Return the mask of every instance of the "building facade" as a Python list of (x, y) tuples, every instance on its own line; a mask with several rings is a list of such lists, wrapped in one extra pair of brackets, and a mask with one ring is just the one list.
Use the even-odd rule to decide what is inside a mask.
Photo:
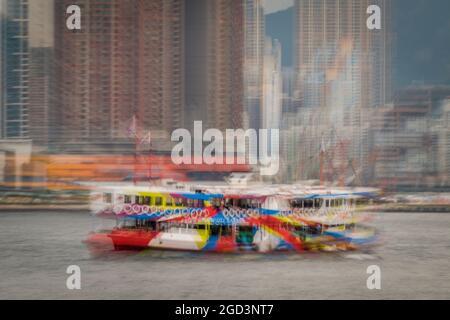
[[(202, 120), (205, 127), (212, 127), (221, 129), (242, 127), (243, 99), (243, 67), (244, 59), (243, 2), (239, 0), (190, 1), (176, 0), (84, 0), (76, 1), (63, 0), (55, 2), (55, 48), (56, 104), (53, 119), (55, 127), (51, 135), (54, 143), (66, 148), (69, 144), (94, 146), (121, 144), (126, 145), (134, 142), (129, 127), (138, 128), (141, 134), (151, 131), (152, 146), (169, 146), (171, 132), (178, 128), (191, 129), (195, 120)], [(81, 30), (70, 31), (65, 26), (67, 17), (66, 8), (74, 3), (81, 8)]]
[(0, 99), (0, 139), (25, 139), (29, 137), (29, 76), (30, 60), (28, 22), (29, 14), (29, 7), (28, 0), (0, 0), (0, 12), (1, 16), (0, 21), (0, 70), (1, 74), (0, 81), (1, 90)]
[(393, 103), (378, 109), (371, 115), (371, 134), (372, 144), (376, 154), (373, 160), (373, 184), (389, 189), (406, 190), (410, 189), (417, 190), (449, 188), (450, 184), (449, 178), (450, 174), (449, 130), (450, 126), (449, 110), (450, 86), (427, 86), (423, 85), (407, 87), (396, 92)]
[(263, 77), (263, 103), (261, 121), (261, 127), (268, 129), (280, 129), (280, 125), (282, 108), (282, 88), (283, 82), (281, 62), (281, 45), (277, 39), (273, 40), (269, 37), (266, 37), (265, 42)]
[(185, 3), (186, 14), (185, 19), (185, 62), (186, 66), (185, 79), (186, 86), (185, 99), (186, 116), (185, 127), (191, 129), (195, 120), (202, 121), (204, 128), (215, 128), (222, 130), (229, 128), (242, 128), (243, 124), (244, 81), (243, 77), (244, 53), (244, 4), (242, 0), (192, 0)]
[(51, 115), (52, 107), (55, 101), (54, 80), (54, 0), (38, 0), (34, 1), (29, 1), (29, 53), (30, 58), (29, 69), (29, 136), (35, 149), (44, 150), (48, 147), (50, 128), (52, 124)]
[(264, 9), (261, 0), (244, 0), (244, 76), (244, 127), (258, 130), (261, 126), (262, 116), (263, 94), (263, 79), (265, 36), (265, 22)]
[[(310, 134), (306, 133), (304, 139), (305, 145), (317, 145), (316, 152), (326, 154), (327, 162), (323, 161), (320, 168), (307, 159), (318, 155), (305, 154), (305, 158), (300, 161), (306, 165), (310, 164), (316, 169), (313, 175), (318, 178), (321, 173), (323, 178), (335, 180), (335, 171), (351, 171), (359, 177), (353, 183), (366, 184), (370, 178), (369, 160), (371, 152), (369, 137), (369, 111), (385, 105), (391, 98), (391, 5), (389, 1), (381, 0), (372, 1), (361, 0), (296, 0), (294, 10), (294, 61), (295, 85), (294, 98), (302, 103), (300, 111), (306, 116), (299, 119), (317, 118), (324, 131), (316, 133), (316, 128), (310, 128), (315, 132)], [(370, 30), (367, 26), (367, 20), (370, 15), (366, 11), (370, 5), (378, 5), (381, 10), (381, 30)], [(309, 123), (300, 123), (301, 126), (310, 127)], [(337, 149), (345, 149), (345, 153), (341, 152), (335, 153)], [(310, 168), (304, 172), (311, 172)]]
[[(111, 144), (128, 141), (132, 135), (128, 129), (135, 118), (135, 125), (142, 131), (152, 131), (152, 138), (168, 141), (172, 130), (181, 126), (183, 119), (183, 52), (184, 1), (178, 0), (129, 1), (125, 0), (94, 0), (66, 1), (55, 2), (55, 26), (58, 31), (55, 35), (56, 83), (57, 81), (55, 116), (56, 129), (53, 133), (54, 142), (64, 144), (70, 143), (79, 144)], [(81, 30), (70, 31), (65, 27), (67, 18), (66, 9), (71, 4), (79, 5), (81, 9)]]

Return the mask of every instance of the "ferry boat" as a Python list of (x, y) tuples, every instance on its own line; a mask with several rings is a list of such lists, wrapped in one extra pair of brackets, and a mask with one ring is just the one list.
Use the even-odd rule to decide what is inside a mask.
[(103, 250), (143, 249), (147, 248), (158, 249), (214, 252), (257, 252), (290, 251), (294, 252), (352, 250), (375, 243), (377, 236), (376, 230), (365, 225), (363, 220), (357, 212), (361, 206), (375, 196), (376, 191), (368, 189), (328, 189), (323, 187), (299, 185), (263, 185), (241, 186), (176, 185), (155, 187), (135, 186), (123, 186), (98, 188), (91, 193), (91, 209), (94, 216), (116, 220), (115, 227), (111, 229), (92, 232), (85, 241), (92, 249)]

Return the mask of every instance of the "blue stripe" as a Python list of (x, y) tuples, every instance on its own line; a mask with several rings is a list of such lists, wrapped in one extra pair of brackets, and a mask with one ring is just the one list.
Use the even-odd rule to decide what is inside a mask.
[(194, 193), (196, 194), (190, 193), (179, 193), (179, 195), (183, 197), (188, 199), (199, 200), (203, 200), (208, 201), (212, 199), (219, 198), (223, 198), (223, 195), (221, 194), (212, 194)]
[(202, 250), (215, 250), (217, 245), (218, 237), (218, 235), (210, 235), (205, 246), (204, 246)]

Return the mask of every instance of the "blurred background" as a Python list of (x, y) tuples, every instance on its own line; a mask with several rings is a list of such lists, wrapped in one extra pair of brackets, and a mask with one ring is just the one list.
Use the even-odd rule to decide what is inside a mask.
[[(446, 0), (283, 0), (0, 0), (0, 205), (6, 207), (62, 205), (66, 206), (86, 204), (86, 183), (156, 183), (164, 178), (182, 181), (221, 180), (232, 172), (254, 172), (255, 168), (249, 165), (173, 165), (170, 156), (173, 145), (169, 137), (175, 128), (192, 129), (194, 120), (202, 120), (204, 128), (280, 129), (280, 171), (267, 183), (287, 183), (310, 180), (329, 185), (378, 187), (390, 194), (386, 199), (449, 204), (450, 167), (450, 3)], [(381, 7), (381, 30), (369, 30), (366, 26), (368, 5)], [(81, 10), (81, 30), (67, 30), (68, 5), (78, 5)]]
[[(450, 0), (0, 0), (0, 271), (0, 298), (81, 298), (276, 299), (332, 298), (347, 299), (450, 298), (449, 223), (450, 191)], [(352, 187), (374, 187), (383, 190), (367, 210), (380, 235), (380, 246), (368, 251), (291, 255), (199, 255), (151, 250), (126, 253), (118, 251), (101, 258), (93, 258), (82, 241), (99, 225), (88, 213), (90, 187), (105, 184), (163, 184), (166, 180), (219, 182), (231, 174), (254, 177), (268, 183), (302, 183)], [(178, 128), (192, 129), (195, 120), (203, 121), (203, 128), (280, 130), (278, 175), (259, 177), (258, 166), (243, 164), (214, 165), (194, 164), (175, 165), (171, 159), (171, 133)], [(66, 290), (67, 266), (76, 264), (82, 269), (82, 290)], [(382, 290), (367, 290), (367, 266), (375, 264), (382, 269)], [(81, 30), (69, 30), (67, 8), (73, 4), (80, 8)], [(380, 7), (381, 29), (367, 29), (368, 5)]]

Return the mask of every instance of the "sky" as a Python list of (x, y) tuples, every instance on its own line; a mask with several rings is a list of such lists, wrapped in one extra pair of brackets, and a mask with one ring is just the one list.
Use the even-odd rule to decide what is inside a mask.
[(287, 9), (288, 7), (293, 6), (293, 0), (263, 0), (263, 4), (265, 9), (265, 13), (268, 14)]
[(430, 84), (450, 84), (450, 0), (395, 0), (393, 28), (394, 34), (394, 80), (400, 85), (406, 85), (414, 81), (418, 81)]

